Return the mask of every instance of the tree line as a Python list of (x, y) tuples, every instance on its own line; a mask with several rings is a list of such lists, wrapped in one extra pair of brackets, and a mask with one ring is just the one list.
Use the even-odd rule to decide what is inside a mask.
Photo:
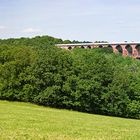
[(29, 38), (12, 39), (0, 40), (0, 99), (4, 100), (17, 101), (24, 101), (57, 108), (62, 108), (76, 110), (84, 112), (92, 113), (115, 116), (140, 119), (140, 61), (127, 57), (123, 57), (120, 55), (113, 54), (111, 48), (83, 49), (74, 49), (69, 51), (55, 47), (55, 44), (62, 43), (72, 43), (72, 41), (63, 41), (63, 40), (47, 36), (39, 37)]

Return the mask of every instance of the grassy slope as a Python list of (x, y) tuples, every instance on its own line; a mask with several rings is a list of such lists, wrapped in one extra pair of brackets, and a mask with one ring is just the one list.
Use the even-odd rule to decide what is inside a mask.
[(99, 140), (140, 140), (140, 120), (135, 120), (119, 118), (102, 116), (76, 112), (64, 110), (53, 109), (30, 104), (28, 103), (22, 103), (14, 102), (0, 101), (0, 140), (6, 139), (15, 140), (24, 140), (28, 139), (37, 140), (41, 139), (52, 140), (76, 140), (74, 139), (80, 140), (84, 140), (88, 139), (90, 140), (94, 139)]

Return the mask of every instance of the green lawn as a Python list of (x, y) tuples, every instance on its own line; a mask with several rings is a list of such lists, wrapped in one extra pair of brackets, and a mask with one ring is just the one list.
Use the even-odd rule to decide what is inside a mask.
[(12, 102), (4, 101), (0, 101), (0, 140), (41, 140), (39, 139), (46, 140), (140, 140), (140, 120), (126, 119), (121, 118), (109, 117), (99, 115), (95, 115), (64, 110), (54, 109), (46, 107), (39, 106), (27, 103)]

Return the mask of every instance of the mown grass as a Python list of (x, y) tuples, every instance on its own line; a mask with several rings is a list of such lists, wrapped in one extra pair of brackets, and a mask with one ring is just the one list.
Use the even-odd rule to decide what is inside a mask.
[(64, 110), (54, 109), (46, 107), (39, 106), (27, 103), (12, 102), (4, 101), (0, 101), (0, 140), (56, 140), (140, 140), (140, 120), (126, 119), (121, 118), (109, 117), (99, 115), (95, 115)]

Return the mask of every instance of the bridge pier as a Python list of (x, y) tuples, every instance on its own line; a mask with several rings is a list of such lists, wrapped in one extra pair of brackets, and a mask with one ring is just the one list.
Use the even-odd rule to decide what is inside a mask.
[(124, 56), (128, 56), (128, 53), (129, 55), (127, 48), (126, 50), (126, 45), (120, 45), (122, 49), (122, 55)]
[(118, 46), (113, 44), (112, 47), (114, 53), (119, 53), (119, 52), (116, 47)]

